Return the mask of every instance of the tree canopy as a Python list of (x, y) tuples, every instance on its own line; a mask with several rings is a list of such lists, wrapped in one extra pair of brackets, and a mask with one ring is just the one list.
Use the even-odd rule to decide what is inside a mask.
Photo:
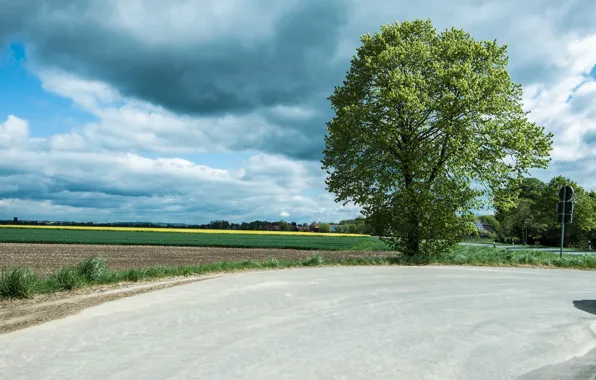
[(538, 241), (542, 244), (555, 246), (559, 244), (561, 227), (557, 220), (557, 204), (559, 200), (558, 194), (561, 187), (566, 184), (574, 187), (574, 211), (573, 222), (566, 227), (566, 245), (581, 247), (587, 247), (589, 241), (596, 238), (596, 192), (588, 191), (571, 179), (562, 176), (558, 176), (545, 183), (535, 178), (525, 178), (517, 188), (513, 187), (509, 191), (519, 194), (514, 207), (506, 209), (496, 208), (496, 217), (503, 227), (502, 237), (520, 237), (523, 242), (525, 237), (533, 241)]
[(513, 183), (518, 183), (530, 168), (542, 168), (548, 165), (553, 136), (528, 119), (522, 105), (522, 88), (512, 81), (507, 70), (508, 59), (505, 46), (500, 46), (494, 41), (476, 41), (464, 30), (451, 29), (438, 33), (430, 21), (413, 21), (383, 26), (375, 36), (364, 35), (343, 84), (337, 87), (329, 98), (335, 115), (327, 125), (326, 145), (322, 164), (328, 175), (326, 185), (340, 203), (352, 201), (361, 206), (365, 215), (375, 230), (380, 231), (395, 248), (407, 254), (434, 254), (452, 246), (471, 230), (473, 220), (469, 211), (482, 206), (485, 201), (505, 206), (514, 204), (515, 195), (505, 190)]

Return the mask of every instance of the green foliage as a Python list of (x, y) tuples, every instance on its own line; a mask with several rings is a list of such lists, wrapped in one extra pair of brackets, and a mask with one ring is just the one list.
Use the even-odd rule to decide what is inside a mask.
[(383, 26), (380, 33), (364, 36), (343, 85), (336, 87), (330, 98), (335, 115), (328, 125), (323, 165), (328, 174), (327, 186), (340, 202), (352, 201), (363, 207), (363, 213), (376, 233), (391, 237), (387, 240), (395, 248), (409, 255), (423, 254), (432, 255), (442, 252), (473, 231), (469, 210), (483, 206), (482, 195), (496, 205), (511, 205), (516, 195), (503, 190), (510, 184), (518, 183), (528, 169), (547, 167), (553, 134), (546, 134), (543, 128), (529, 121), (522, 107), (522, 91), (520, 86), (512, 82), (507, 70), (506, 48), (493, 41), (476, 41), (462, 30), (450, 29), (438, 34), (430, 21), (415, 21)]
[(344, 220), (340, 221), (339, 225), (336, 226), (336, 232), (340, 233), (361, 234), (370, 234), (374, 232), (371, 227), (368, 223), (368, 221), (361, 217), (349, 220)]
[(330, 233), (331, 231), (331, 227), (329, 223), (320, 223), (319, 226), (319, 232), (324, 233)]
[(480, 221), (489, 225), (494, 229), (497, 235), (499, 235), (503, 233), (503, 229), (500, 223), (496, 218), (494, 215), (482, 215), (477, 217)]
[(291, 225), (285, 221), (281, 220), (279, 223), (280, 231), (291, 231), (293, 230), (292, 225)]
[(33, 271), (29, 268), (20, 267), (7, 271), (9, 272), (4, 273), (0, 281), (0, 298), (5, 298), (9, 299), (16, 298), (29, 298), (34, 294), (39, 280)]
[(52, 287), (57, 290), (62, 291), (60, 290), (69, 291), (78, 288), (84, 284), (85, 280), (76, 268), (64, 267), (56, 270), (48, 280)]
[(325, 260), (324, 256), (323, 256), (319, 254), (315, 254), (309, 257), (309, 258), (302, 261), (301, 264), (305, 266), (320, 266), (324, 264), (326, 260)]
[(97, 256), (93, 256), (81, 262), (78, 266), (78, 270), (81, 276), (85, 278), (88, 282), (96, 282), (100, 281), (107, 275), (108, 271), (107, 267), (103, 258)]
[(575, 182), (568, 178), (556, 176), (547, 184), (533, 178), (525, 179), (521, 185), (522, 189), (519, 193), (519, 198), (515, 203), (514, 207), (506, 210), (498, 209), (496, 215), (503, 227), (503, 234), (510, 237), (519, 237), (523, 241), (526, 237), (531, 240), (538, 241), (544, 245), (558, 246), (561, 232), (560, 225), (557, 220), (556, 209), (559, 201), (558, 194), (560, 188), (565, 184), (571, 185), (575, 189), (574, 200), (574, 212), (573, 223), (566, 226), (566, 246), (587, 248), (589, 240), (596, 238), (596, 194), (592, 192), (587, 192)]

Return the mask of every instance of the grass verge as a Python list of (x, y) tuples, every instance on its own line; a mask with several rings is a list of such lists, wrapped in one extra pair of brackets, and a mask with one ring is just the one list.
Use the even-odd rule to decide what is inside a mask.
[(316, 254), (305, 258), (292, 260), (281, 260), (274, 258), (265, 261), (219, 262), (198, 265), (176, 266), (164, 266), (144, 268), (135, 268), (123, 271), (111, 271), (107, 269), (103, 260), (98, 257), (92, 257), (83, 261), (78, 266), (60, 268), (47, 278), (40, 278), (28, 268), (16, 268), (5, 273), (0, 280), (0, 298), (29, 298), (35, 294), (50, 293), (58, 291), (70, 290), (85, 286), (149, 280), (160, 278), (232, 272), (255, 269), (274, 269), (341, 265), (346, 266), (379, 265), (462, 265), (485, 266), (530, 266), (592, 270), (596, 270), (596, 255), (564, 255), (561, 259), (557, 254), (535, 251), (518, 252), (504, 249), (466, 246), (459, 246), (453, 251), (437, 257), (377, 256), (367, 256), (336, 259), (329, 259), (322, 255)]

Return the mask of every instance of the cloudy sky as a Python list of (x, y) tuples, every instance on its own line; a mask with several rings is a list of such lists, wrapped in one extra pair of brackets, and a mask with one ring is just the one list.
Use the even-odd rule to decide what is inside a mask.
[(571, 177), (587, 188), (596, 189), (596, 23), (596, 3), (579, 0), (453, 0), (278, 0), (0, 0), (0, 218), (97, 221), (207, 222), (218, 218), (236, 221), (260, 219), (297, 221), (336, 220), (358, 216), (358, 207), (335, 204), (332, 195), (326, 193), (320, 162), (326, 121), (332, 116), (326, 98), (343, 79), (362, 33), (379, 31), (380, 25), (398, 21), (430, 18), (440, 30), (453, 26), (465, 29), (478, 39), (495, 39), (509, 46), (510, 68), (514, 80), (525, 85), (525, 104), (532, 118), (556, 134), (551, 168), (534, 174), (545, 180), (560, 173)]

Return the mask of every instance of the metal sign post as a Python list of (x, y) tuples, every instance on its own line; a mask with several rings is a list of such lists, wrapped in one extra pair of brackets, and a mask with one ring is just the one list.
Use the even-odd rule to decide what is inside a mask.
[[(561, 222), (562, 230), (561, 238), (560, 251), (560, 258), (562, 258), (563, 252), (564, 243), (565, 231), (565, 218), (563, 213), (562, 224)], [(561, 200), (564, 201), (565, 201), (567, 188), (565, 185), (563, 188), (563, 196)]]
[(573, 199), (574, 191), (572, 187), (565, 184), (559, 191), (559, 197), (560, 201), (557, 208), (558, 215), (558, 219), (561, 224), (562, 231), (561, 233), (560, 258), (562, 258), (564, 245), (565, 233), (565, 224), (572, 222), (573, 212), (573, 205), (572, 201)]

